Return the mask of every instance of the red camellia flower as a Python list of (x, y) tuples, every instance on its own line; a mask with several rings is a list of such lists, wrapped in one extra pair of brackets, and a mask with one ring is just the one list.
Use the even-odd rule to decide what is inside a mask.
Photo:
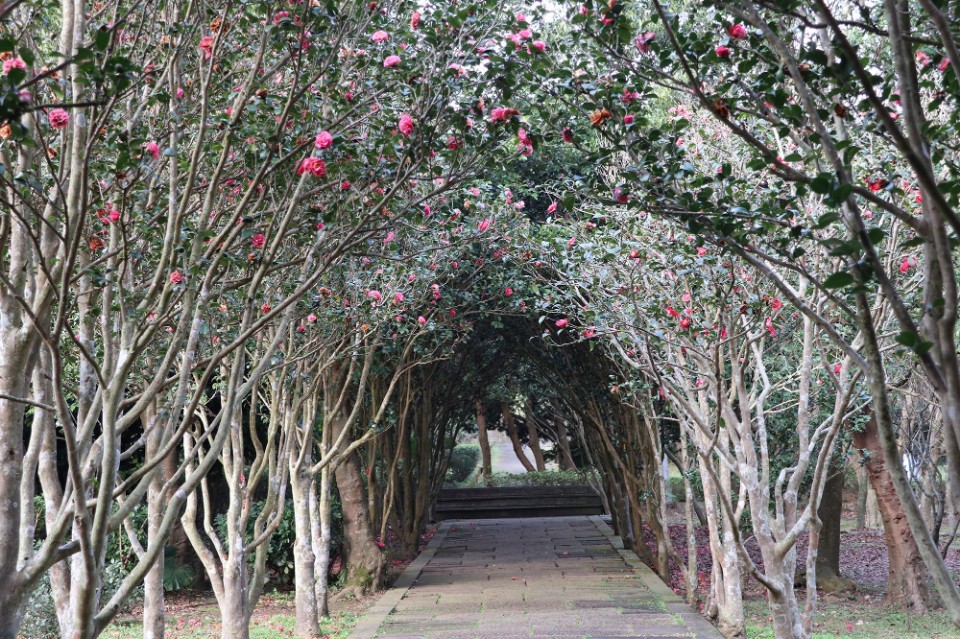
[(573, 143), (573, 131), (568, 127), (563, 129), (562, 134), (562, 139), (567, 143)]
[(691, 325), (691, 319), (688, 317), (683, 317), (680, 321), (679, 323), (680, 327), (684, 329), (688, 329)]
[(563, 319), (558, 320), (555, 322), (555, 326), (560, 329), (567, 327), (569, 322), (567, 318), (563, 318)]
[(508, 287), (507, 286), (504, 290), (504, 295), (508, 297), (511, 296), (512, 296), (513, 292), (512, 288)]
[(664, 310), (667, 314), (676, 319), (680, 317), (680, 315), (676, 310), (669, 306), (667, 306)]
[(834, 365), (833, 371), (835, 375), (839, 375), (842, 370), (842, 366), (841, 362)]
[(255, 233), (251, 238), (251, 244), (253, 248), (260, 249), (264, 247), (266, 242), (266, 238), (264, 234), (260, 233)]
[(512, 117), (521, 114), (518, 110), (510, 108), (498, 107), (491, 110), (491, 122), (493, 123), (509, 121)]
[(261, 311), (263, 314), (267, 314), (271, 311), (272, 307), (269, 303), (264, 303), (261, 307)]
[(722, 58), (726, 58), (730, 57), (731, 53), (731, 48), (721, 45), (715, 48), (715, 53), (718, 57)]
[(780, 310), (783, 306), (782, 302), (778, 299), (777, 298), (773, 298), (770, 303), (770, 307), (774, 310)]
[(636, 40), (636, 44), (637, 48), (641, 53), (645, 53), (649, 52), (650, 48), (650, 44), (655, 38), (655, 33), (651, 32), (647, 32), (637, 36)]
[(64, 129), (69, 123), (70, 116), (68, 112), (62, 109), (52, 109), (48, 115), (48, 120), (51, 126), (55, 129)]
[(744, 40), (747, 36), (747, 31), (743, 24), (734, 24), (727, 28), (728, 34), (733, 38), (737, 40)]
[(324, 177), (326, 174), (326, 167), (325, 162), (320, 158), (312, 156), (303, 159), (298, 167), (297, 172), (298, 176), (308, 172), (314, 176), (320, 178)]
[(912, 257), (905, 257), (900, 264), (899, 270), (902, 274), (906, 274), (910, 268), (915, 267), (917, 263), (916, 259)]
[(203, 51), (204, 55), (204, 59), (209, 59), (212, 57), (212, 53), (214, 42), (214, 37), (210, 36), (205, 36), (200, 39), (199, 44), (199, 48)]

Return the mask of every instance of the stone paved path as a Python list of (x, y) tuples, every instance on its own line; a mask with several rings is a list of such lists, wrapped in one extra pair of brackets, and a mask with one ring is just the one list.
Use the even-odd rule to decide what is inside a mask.
[(352, 639), (507, 639), (570, 638), (597, 639), (618, 637), (719, 639), (717, 631), (683, 602), (630, 552), (625, 552), (608, 527), (597, 516), (529, 519), (459, 520), (445, 523), (430, 546), (398, 583), (367, 613), (352, 635)]

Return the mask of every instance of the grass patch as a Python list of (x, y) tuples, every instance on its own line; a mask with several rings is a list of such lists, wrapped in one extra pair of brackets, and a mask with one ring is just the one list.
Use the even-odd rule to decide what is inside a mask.
[[(865, 602), (863, 596), (855, 597), (848, 601), (819, 601), (812, 639), (943, 639), (957, 637), (957, 629), (950, 621), (948, 615), (942, 610), (931, 611), (924, 615), (913, 614), (878, 603)], [(745, 601), (747, 630), (747, 636), (753, 639), (773, 639), (774, 635), (768, 609), (765, 601)]]
[[(165, 637), (171, 639), (213, 639), (220, 636), (220, 621), (217, 613), (190, 618), (186, 617), (168, 617)], [(250, 632), (251, 639), (287, 639), (294, 637), (295, 617), (293, 612), (277, 614), (255, 614), (251, 621)], [(335, 613), (320, 622), (320, 636), (324, 639), (346, 639), (360, 617), (357, 613)], [(142, 622), (130, 620), (113, 624), (106, 629), (102, 636), (111, 639), (143, 639)]]

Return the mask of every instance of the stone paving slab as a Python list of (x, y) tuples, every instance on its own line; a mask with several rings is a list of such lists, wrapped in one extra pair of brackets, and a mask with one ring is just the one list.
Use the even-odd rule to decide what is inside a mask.
[(722, 639), (717, 630), (676, 596), (658, 577), (629, 551), (598, 516), (516, 519), (460, 520), (445, 522), (427, 548), (377, 604), (365, 614), (349, 639), (622, 639), (630, 636), (645, 639)]

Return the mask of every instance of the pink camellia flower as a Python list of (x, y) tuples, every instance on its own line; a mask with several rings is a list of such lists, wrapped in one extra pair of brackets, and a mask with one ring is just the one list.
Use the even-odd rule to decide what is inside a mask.
[(69, 123), (70, 117), (67, 111), (58, 108), (50, 111), (48, 115), (48, 120), (51, 126), (56, 129), (64, 129)]
[(555, 212), (558, 206), (558, 202), (554, 201), (547, 207), (547, 214), (551, 214)]
[(560, 329), (564, 328), (568, 326), (569, 321), (567, 318), (563, 318), (556, 321), (555, 322), (555, 326)]
[(624, 124), (630, 124), (634, 122), (634, 116), (630, 114), (628, 114), (623, 117), (623, 120)]
[(307, 316), (307, 320), (309, 323), (313, 323), (317, 321), (317, 317), (316, 315), (311, 313)]
[(478, 231), (482, 232), (487, 230), (490, 226), (493, 221), (489, 218), (485, 218), (477, 225)]
[(181, 86), (176, 89), (176, 98), (179, 100), (183, 98), (184, 94), (184, 90)]
[(199, 44), (199, 48), (203, 51), (204, 55), (204, 59), (209, 59), (212, 57), (214, 41), (214, 37), (210, 36), (205, 36), (200, 39)]
[(500, 107), (491, 109), (491, 122), (495, 123), (498, 122), (507, 122), (514, 116), (520, 114), (518, 110), (510, 108)]
[(389, 39), (390, 35), (386, 31), (382, 30), (377, 30), (371, 35), (371, 40), (376, 43), (381, 43)]
[(300, 325), (297, 327), (297, 331), (302, 333), (306, 331), (306, 327), (302, 325)]
[(456, 313), (457, 314), (455, 309), (450, 309), (448, 313), (450, 317), (456, 317)]
[(743, 24), (734, 24), (728, 27), (727, 31), (730, 36), (731, 37), (737, 40), (744, 40), (747, 36), (747, 31)]
[(576, 242), (576, 238), (574, 237), (573, 237), (569, 239), (568, 244), (568, 248), (572, 248)]
[(684, 317), (680, 320), (679, 324), (681, 328), (686, 329), (690, 328), (691, 324), (692, 323), (690, 318), (688, 317)]
[(504, 290), (504, 295), (507, 297), (512, 296), (513, 292), (513, 289), (507, 286)]
[(596, 332), (595, 328), (591, 327), (584, 331), (584, 337), (588, 339), (589, 339), (593, 338), (596, 334)]
[(154, 160), (158, 160), (160, 153), (158, 144), (154, 141), (149, 141), (144, 144), (144, 149), (152, 156)]
[(715, 47), (715, 53), (718, 57), (722, 58), (726, 58), (730, 57), (731, 53), (731, 48), (722, 45)]
[(841, 362), (834, 365), (833, 371), (835, 375), (839, 375), (842, 370), (842, 366)]
[(782, 309), (783, 305), (783, 304), (779, 299), (775, 298), (773, 298), (770, 303), (770, 306), (772, 310), (776, 311)]
[(410, 25), (411, 29), (416, 30), (418, 29), (421, 19), (421, 15), (419, 11), (414, 11), (411, 16)]
[(405, 113), (400, 116), (398, 123), (398, 127), (400, 131), (405, 137), (409, 137), (415, 129), (412, 116)]
[(261, 307), (260, 309), (263, 314), (269, 314), (272, 309), (271, 305), (268, 303), (264, 303)]
[(448, 149), (452, 150), (456, 150), (460, 148), (461, 144), (459, 140), (454, 136), (449, 136), (448, 140), (446, 145)]
[(950, 65), (950, 60), (947, 58), (943, 58), (939, 64), (938, 65), (938, 70), (942, 72), (946, 71), (947, 67), (948, 69)]
[(916, 51), (916, 60), (920, 66), (924, 67), (929, 65), (931, 61), (931, 57), (923, 51)]
[(390, 231), (386, 236), (383, 242), (385, 245), (391, 243), (394, 239), (396, 237), (396, 233), (392, 231)]
[(255, 233), (251, 238), (251, 244), (253, 248), (257, 249), (261, 249), (265, 246), (266, 238), (264, 234), (260, 233)]
[(428, 217), (432, 215), (432, 210), (431, 205), (428, 204), (424, 205), (423, 213), (425, 217)]
[(417, 321), (420, 326), (425, 326), (427, 322), (426, 318), (422, 316), (419, 316)]
[(298, 167), (297, 172), (298, 175), (302, 175), (305, 173), (309, 173), (316, 177), (321, 178), (326, 175), (326, 164), (321, 158), (310, 156), (303, 159)]
[(366, 295), (373, 300), (375, 304), (379, 304), (382, 300), (382, 295), (379, 291), (375, 290), (369, 290)]
[(405, 299), (405, 295), (401, 292), (397, 292), (394, 297), (394, 303), (398, 303), (396, 304), (402, 303)]
[(546, 48), (546, 44), (540, 40), (536, 40), (532, 42), (532, 45), (536, 51), (540, 52), (544, 52)]
[(12, 70), (17, 69), (26, 70), (27, 68), (26, 62), (18, 56), (16, 56), (3, 61), (3, 71), (4, 75), (8, 75)]
[(516, 12), (515, 18), (517, 22), (526, 23), (527, 21), (527, 17), (522, 12), (518, 12), (517, 14)]
[(169, 279), (171, 283), (176, 284), (183, 282), (184, 277), (179, 270), (175, 270), (170, 273)]
[(764, 324), (767, 330), (771, 337), (776, 337), (776, 330), (774, 326), (771, 318), (767, 317)]
[(390, 55), (384, 60), (383, 65), (385, 68), (389, 68), (393, 67), (397, 65), (401, 62), (401, 58), (396, 55)]
[(333, 143), (333, 136), (327, 131), (322, 131), (315, 137), (315, 147), (319, 149), (326, 149), (331, 147)]
[(115, 223), (119, 221), (121, 217), (120, 211), (113, 209), (108, 213), (108, 217), (111, 223)]
[(529, 39), (533, 36), (531, 30), (527, 29), (522, 29), (516, 34), (522, 39)]
[(290, 13), (287, 11), (279, 11), (274, 14), (272, 19), (273, 25), (278, 25), (285, 19), (290, 18)]
[(650, 49), (650, 44), (655, 38), (655, 32), (647, 32), (637, 36), (635, 44), (638, 50), (642, 53), (647, 53)]

